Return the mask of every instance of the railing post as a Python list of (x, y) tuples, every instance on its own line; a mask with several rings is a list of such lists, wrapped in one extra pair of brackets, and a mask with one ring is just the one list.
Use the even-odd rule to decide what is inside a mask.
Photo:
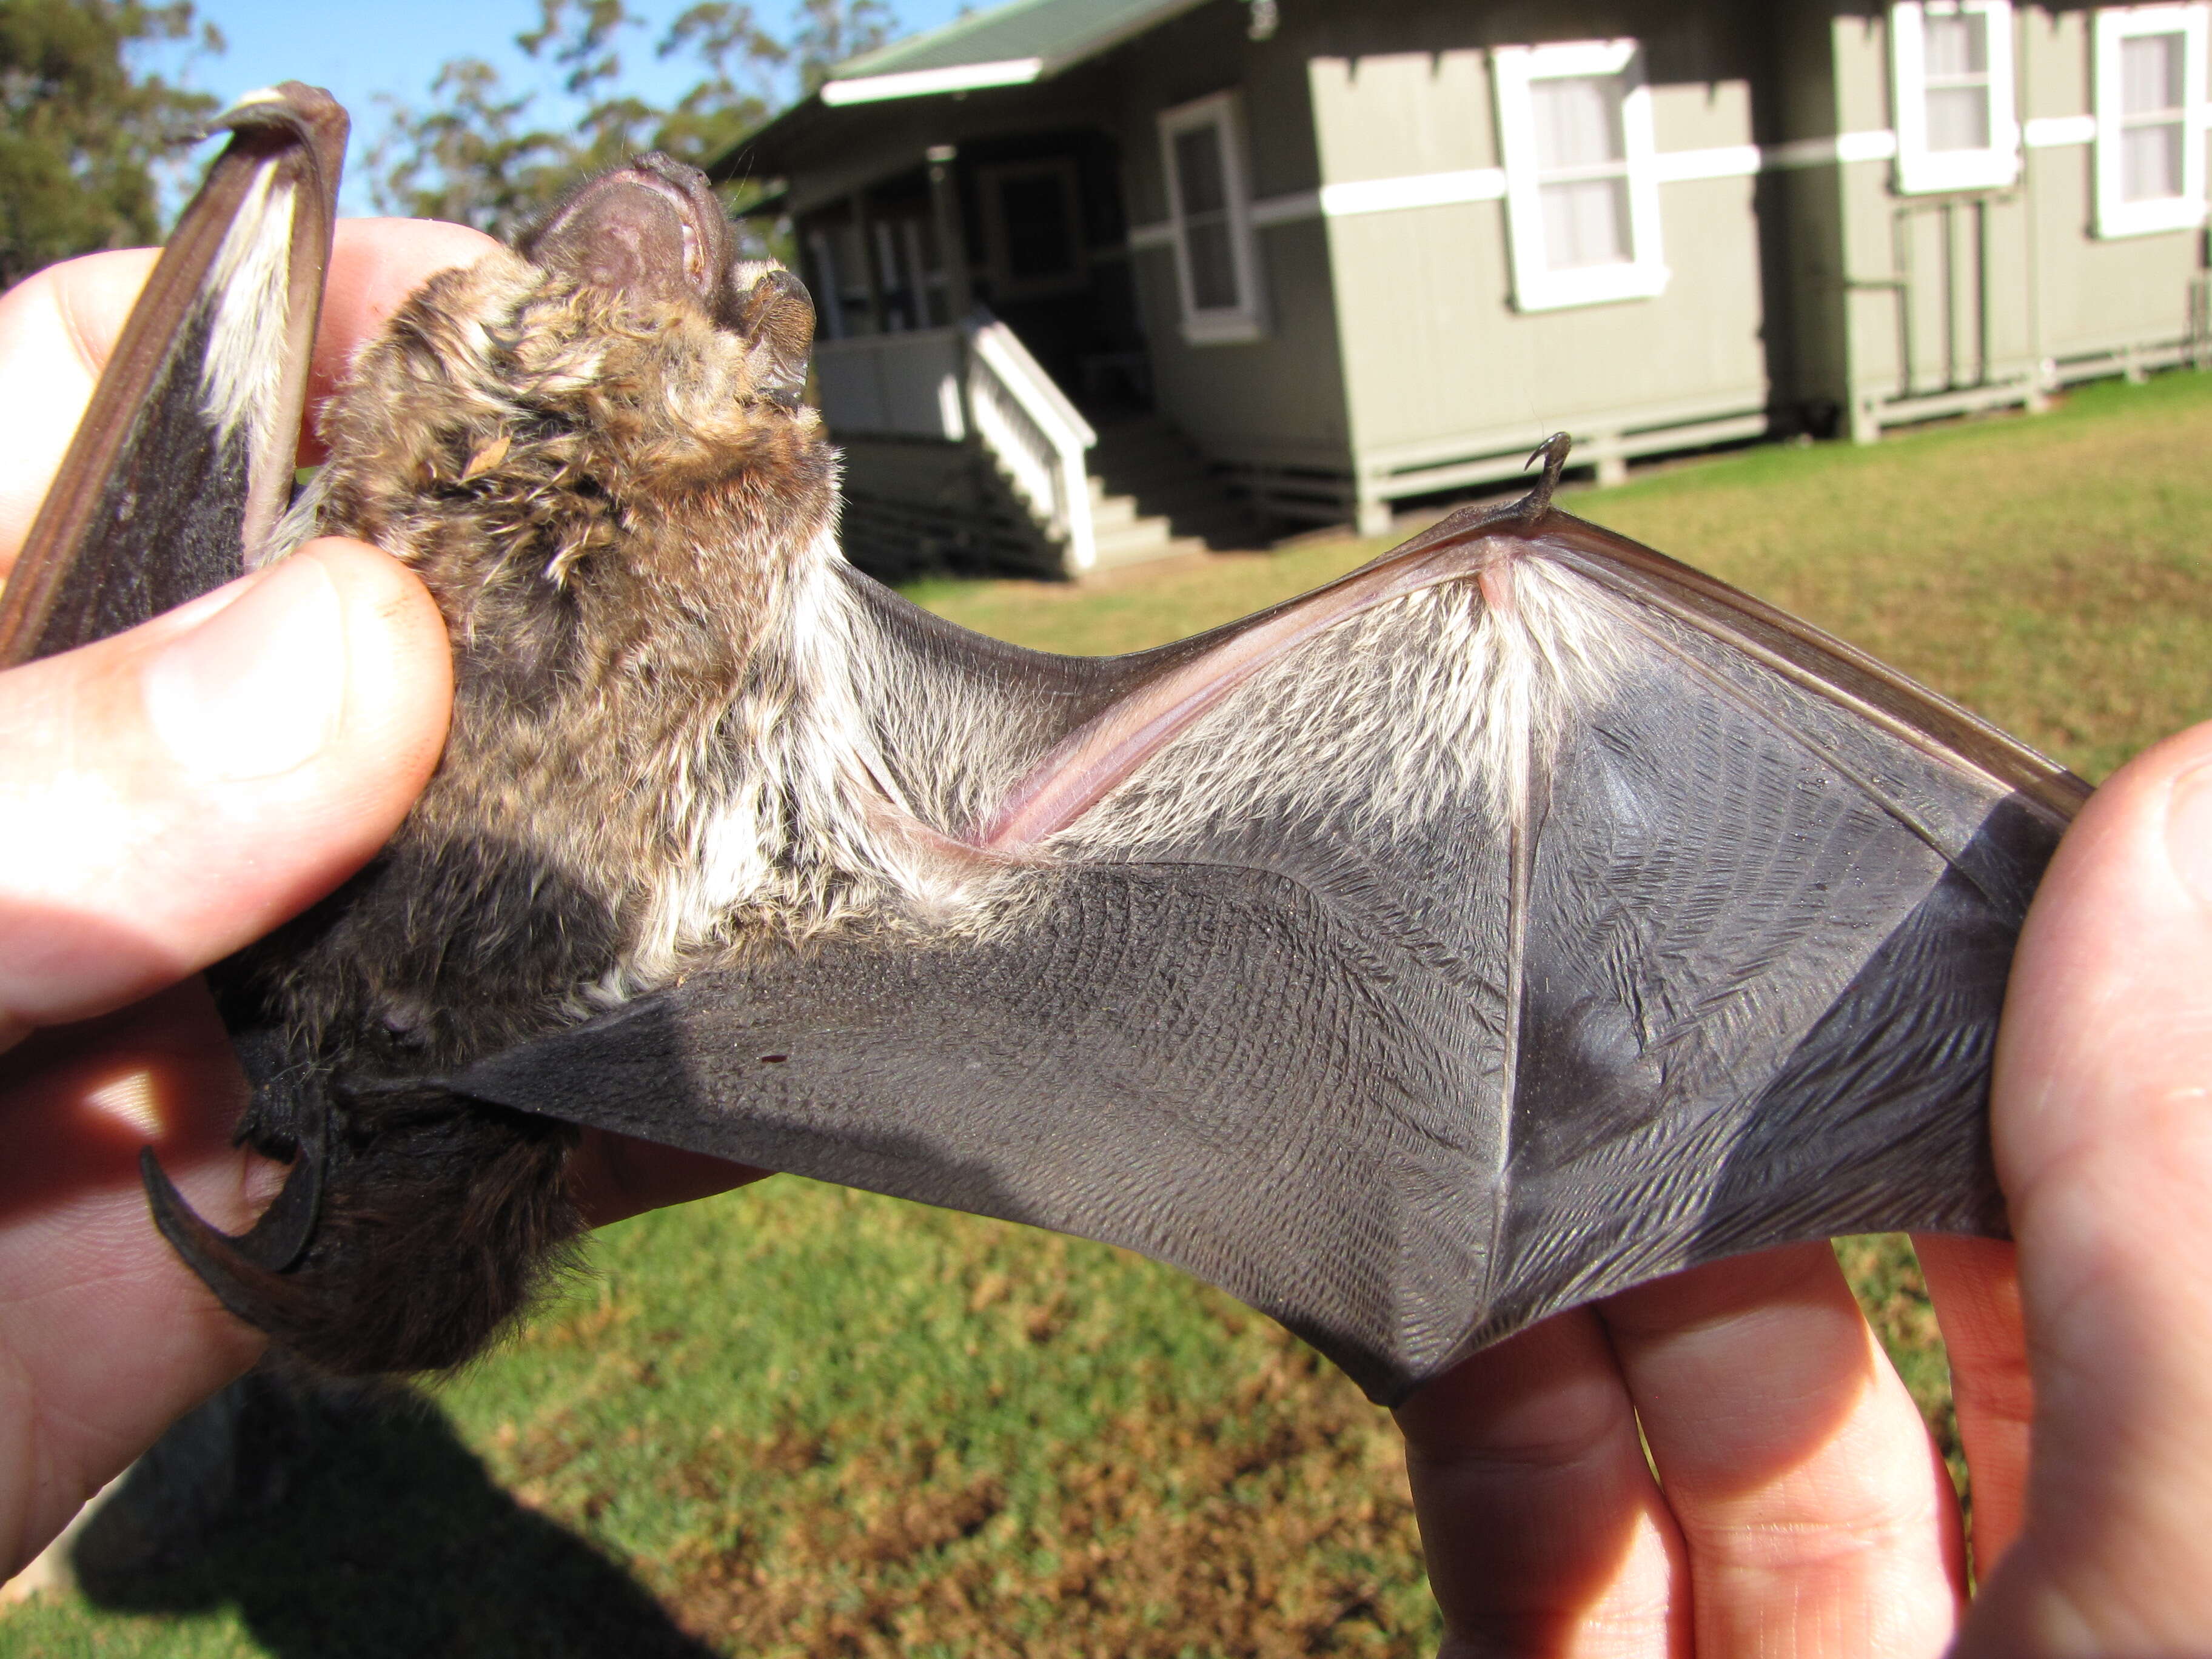
[(963, 326), (970, 357), (968, 380), (971, 428), (1029, 497), (1032, 509), (1048, 519), (1049, 532), (1062, 540), (1068, 572), (1079, 575), (1096, 565), (1097, 548), (1084, 456), (1097, 434), (1012, 331), (980, 307)]

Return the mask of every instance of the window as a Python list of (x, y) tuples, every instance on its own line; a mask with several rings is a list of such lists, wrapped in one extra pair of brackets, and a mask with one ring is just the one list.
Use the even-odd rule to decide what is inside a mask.
[(2097, 230), (2108, 237), (2191, 228), (2205, 222), (2208, 6), (2200, 4), (2160, 4), (2100, 9), (2095, 17), (2094, 53)]
[(1650, 99), (1639, 46), (1632, 40), (1495, 48), (1492, 55), (1516, 304), (1524, 311), (1652, 296), (1664, 290), (1668, 275), (1661, 253), (1656, 162)]
[(1184, 338), (1194, 344), (1255, 340), (1265, 332), (1266, 317), (1259, 290), (1257, 251), (1252, 236), (1241, 133), (1233, 94), (1219, 94), (1161, 113), (1159, 119)]
[(999, 301), (1032, 297), (1081, 288), (1087, 282), (1077, 164), (1073, 158), (999, 164), (979, 168), (977, 176), (982, 201), (994, 295)]
[(1897, 189), (1906, 193), (2002, 188), (2014, 184), (2020, 172), (2020, 137), (2014, 98), (2012, 18), (2009, 0), (1924, 0), (1924, 3), (1896, 3), (1889, 10), (1897, 139)]

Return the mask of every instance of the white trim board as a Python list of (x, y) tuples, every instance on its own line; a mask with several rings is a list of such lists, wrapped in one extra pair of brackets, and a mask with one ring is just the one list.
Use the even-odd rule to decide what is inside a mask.
[[(1505, 198), (1504, 169), (1488, 167), (1342, 182), (1253, 201), (1248, 220), (1255, 228), (1428, 207), (1499, 201)], [(1873, 130), (1764, 146), (1741, 145), (1658, 153), (1654, 159), (1655, 176), (1665, 185), (1849, 163), (1892, 161), (1897, 156), (1897, 137), (1892, 131)], [(2024, 124), (2023, 142), (2030, 149), (2083, 145), (2094, 142), (2099, 130), (2094, 115), (2033, 118)], [(1172, 246), (1172, 227), (1164, 222), (1131, 228), (1127, 246), (1135, 250)]]

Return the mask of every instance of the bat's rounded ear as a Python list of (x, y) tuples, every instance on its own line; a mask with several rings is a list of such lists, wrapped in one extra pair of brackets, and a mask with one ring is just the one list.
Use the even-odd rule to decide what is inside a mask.
[(803, 391), (815, 328), (815, 312), (809, 293), (799, 277), (779, 266), (769, 266), (756, 276), (740, 303), (738, 331), (752, 345), (757, 390), (761, 395), (787, 404), (796, 403)]
[(612, 294), (641, 300), (678, 301), (696, 293), (696, 285), (687, 266), (687, 231), (681, 204), (654, 188), (636, 183), (628, 173), (616, 173), (592, 180), (522, 240), (521, 251), (543, 267), (566, 271), (583, 283)]

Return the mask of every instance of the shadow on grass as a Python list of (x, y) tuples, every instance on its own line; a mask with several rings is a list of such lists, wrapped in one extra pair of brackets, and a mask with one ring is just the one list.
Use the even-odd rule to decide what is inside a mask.
[(410, 1395), (366, 1402), (305, 1391), (258, 1376), (247, 1378), (179, 1424), (84, 1528), (71, 1555), (82, 1594), (97, 1607), (142, 1614), (199, 1613), (231, 1604), (266, 1651), (283, 1659), (386, 1659), (392, 1656), (638, 1656), (640, 1659), (701, 1659), (712, 1651), (681, 1631), (643, 1587), (591, 1544), (524, 1507), (495, 1483), (434, 1406)]

